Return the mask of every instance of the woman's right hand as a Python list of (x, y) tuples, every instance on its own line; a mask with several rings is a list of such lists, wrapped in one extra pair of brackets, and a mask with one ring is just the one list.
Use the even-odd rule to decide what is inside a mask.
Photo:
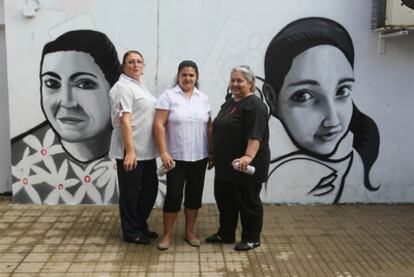
[(136, 168), (138, 164), (137, 157), (134, 151), (130, 153), (126, 153), (123, 163), (125, 171), (127, 172), (131, 171)]
[(169, 153), (167, 152), (163, 152), (165, 153), (160, 154), (161, 160), (165, 168), (168, 170), (173, 166), (173, 160)]

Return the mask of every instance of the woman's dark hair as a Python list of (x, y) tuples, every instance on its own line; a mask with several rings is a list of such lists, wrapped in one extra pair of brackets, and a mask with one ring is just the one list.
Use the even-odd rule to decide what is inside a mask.
[(179, 64), (177, 73), (175, 83), (176, 86), (178, 83), (178, 77), (180, 73), (181, 70), (186, 67), (190, 67), (194, 69), (196, 73), (196, 80), (195, 87), (198, 88), (199, 88), (199, 74), (198, 67), (196, 63), (190, 60), (184, 60)]
[(116, 49), (108, 37), (103, 33), (92, 30), (73, 30), (75, 31), (70, 31), (63, 34), (54, 40), (46, 44), (43, 49), (40, 66), (40, 72), (42, 69), (43, 61), (46, 54), (63, 51), (78, 51), (87, 53), (91, 55), (94, 61), (102, 71), (108, 83), (112, 86), (118, 81), (121, 70), (121, 65), (120, 65)]
[[(265, 56), (264, 64), (265, 70), (265, 82), (263, 86), (263, 91), (272, 115), (277, 117), (275, 101), (277, 101), (278, 95), (283, 85), (284, 80), (291, 68), (294, 58), (303, 52), (313, 47), (321, 45), (330, 45), (339, 49), (345, 56), (352, 68), (354, 68), (354, 49), (351, 37), (345, 28), (338, 23), (330, 19), (318, 17), (310, 17), (308, 18), (302, 18), (292, 22), (286, 26), (273, 38), (268, 46)], [(371, 168), (378, 156), (379, 148), (379, 134), (378, 129), (374, 121), (366, 115), (359, 111), (353, 103), (353, 112), (350, 124), (349, 129), (354, 135), (353, 146), (360, 155), (364, 165), (364, 183), (366, 188), (372, 191), (379, 189), (371, 185), (369, 179), (369, 173)], [(295, 139), (290, 133), (284, 122), (282, 122), (291, 139), (298, 148), (311, 155), (321, 158), (327, 158), (333, 154), (323, 155), (319, 155), (315, 153), (309, 153), (308, 149), (303, 149), (295, 140)], [(271, 86), (270, 90), (267, 86)]]
[(126, 62), (126, 60), (130, 54), (138, 54), (142, 59), (144, 62), (144, 58), (143, 56), (139, 51), (135, 50), (130, 50), (126, 52), (123, 56), (122, 62), (122, 66), (124, 66)]

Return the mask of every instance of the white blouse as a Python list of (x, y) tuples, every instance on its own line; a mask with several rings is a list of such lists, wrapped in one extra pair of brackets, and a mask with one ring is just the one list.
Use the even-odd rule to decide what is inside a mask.
[(153, 133), (153, 123), (155, 111), (155, 104), (157, 100), (147, 89), (143, 84), (121, 73), (119, 81), (114, 85), (110, 91), (111, 116), (113, 129), (109, 154), (109, 158), (119, 159), (123, 159), (124, 155), (124, 149), (123, 138), (120, 119), (125, 111), (131, 113), (132, 135), (138, 161), (143, 160), (148, 160), (153, 159), (158, 156), (158, 150), (155, 144)]
[(168, 121), (166, 126), (167, 134), (167, 142), (168, 152), (174, 160), (187, 161), (196, 161), (208, 157), (207, 123), (211, 117), (211, 108), (209, 104), (207, 95), (195, 88), (190, 98), (187, 97), (178, 85), (171, 89), (167, 89), (159, 98), (156, 104), (156, 109), (165, 110), (169, 111)]

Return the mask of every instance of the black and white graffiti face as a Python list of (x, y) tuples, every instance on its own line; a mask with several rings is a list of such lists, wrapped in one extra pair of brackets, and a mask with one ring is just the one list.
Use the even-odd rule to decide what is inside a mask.
[(90, 55), (84, 52), (74, 51), (62, 51), (47, 54), (44, 58), (43, 65), (41, 70), (42, 94), (42, 106), (48, 121), (63, 140), (71, 142), (79, 142), (94, 137), (110, 127), (110, 109), (108, 95), (110, 87), (101, 70)]
[(278, 116), (284, 123), (293, 139), (303, 148), (317, 154), (326, 155), (332, 152), (339, 141), (345, 134), (349, 126), (352, 114), (352, 101), (351, 94), (354, 81), (353, 69), (341, 51), (333, 46), (321, 45), (309, 49), (300, 54), (294, 59), (290, 70), (286, 76), (278, 98), (277, 105)]

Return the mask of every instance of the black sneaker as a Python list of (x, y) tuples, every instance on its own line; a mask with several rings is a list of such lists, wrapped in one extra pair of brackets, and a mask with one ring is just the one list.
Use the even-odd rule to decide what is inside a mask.
[(148, 229), (149, 230), (144, 230), (143, 233), (146, 237), (153, 239), (158, 238), (159, 234), (154, 231), (152, 231)]
[(235, 240), (226, 240), (221, 237), (218, 233), (216, 233), (206, 238), (205, 241), (208, 243), (234, 243)]
[(260, 242), (240, 242), (235, 245), (234, 250), (239, 251), (247, 251), (255, 248), (260, 246)]
[(140, 244), (147, 245), (151, 243), (151, 239), (144, 235), (139, 237), (138, 237), (134, 239), (125, 238), (123, 239), (127, 242), (138, 244)]

